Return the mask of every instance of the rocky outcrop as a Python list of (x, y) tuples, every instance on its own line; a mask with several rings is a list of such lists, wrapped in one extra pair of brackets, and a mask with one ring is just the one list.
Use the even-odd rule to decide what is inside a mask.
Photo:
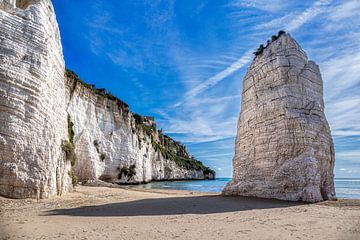
[(197, 179), (214, 178), (214, 172), (209, 169), (189, 155), (184, 146), (158, 131), (153, 118), (131, 113), (127, 104), (116, 98), (103, 89), (98, 89), (80, 80), (76, 74), (68, 70), (66, 79), (67, 93), (67, 110), (70, 115), (75, 135), (74, 140), (77, 159), (74, 174), (82, 181), (100, 179), (108, 182), (119, 183), (138, 183), (156, 180)]
[(233, 179), (222, 192), (227, 195), (239, 195), (281, 199), (283, 200), (315, 202), (330, 199), (335, 199), (333, 176), (334, 160), (334, 147), (329, 127), (324, 113), (323, 90), (323, 84), (319, 68), (313, 61), (309, 61), (305, 53), (294, 39), (288, 34), (283, 33), (266, 47), (260, 47), (256, 53), (256, 57), (247, 72), (243, 82), (243, 87), (241, 109), (236, 140), (235, 155), (233, 161)]
[(68, 174), (70, 163), (65, 159), (65, 155), (62, 149), (62, 141), (67, 138), (66, 129), (66, 116), (64, 76), (64, 64), (58, 28), (53, 8), (50, 0), (26, 1), (0, 0), (0, 160), (0, 195), (16, 198), (41, 198), (62, 194), (72, 188), (71, 180)]

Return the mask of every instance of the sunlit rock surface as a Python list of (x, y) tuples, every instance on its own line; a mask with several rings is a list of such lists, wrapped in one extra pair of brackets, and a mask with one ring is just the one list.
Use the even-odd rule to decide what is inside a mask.
[(67, 139), (66, 128), (66, 114), (64, 77), (64, 64), (58, 28), (53, 7), (50, 0), (34, 1), (28, 1), (0, 0), (0, 195), (16, 198), (43, 198), (64, 193), (71, 188), (71, 181), (68, 173), (71, 164), (65, 160), (65, 156), (62, 150), (62, 140)]
[[(98, 90), (70, 76), (66, 79), (67, 92), (68, 112), (74, 125), (75, 139), (75, 148), (78, 159), (75, 168), (75, 173), (81, 181), (100, 179), (108, 182), (121, 183), (135, 183), (148, 182), (152, 180), (201, 179), (214, 177), (205, 167), (190, 156), (183, 145), (166, 136), (156, 129), (156, 125), (152, 117), (144, 117), (131, 113), (127, 105), (120, 100), (107, 96), (106, 90)], [(129, 173), (131, 166), (134, 174)]]
[(243, 81), (243, 87), (241, 109), (236, 140), (235, 155), (233, 161), (233, 179), (222, 192), (227, 195), (240, 195), (282, 199), (282, 200), (315, 202), (335, 198), (333, 175), (334, 161), (334, 147), (329, 127), (324, 113), (323, 90), (323, 83), (319, 68), (313, 61), (309, 61), (305, 53), (294, 39), (288, 34), (284, 34), (265, 48), (264, 52), (257, 56), (249, 68)]

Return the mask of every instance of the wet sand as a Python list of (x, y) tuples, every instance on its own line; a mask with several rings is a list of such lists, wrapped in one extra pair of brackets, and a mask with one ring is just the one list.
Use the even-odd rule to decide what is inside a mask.
[(64, 196), (41, 200), (19, 200), (0, 198), (0, 239), (355, 239), (360, 239), (360, 200), (343, 200), (313, 204), (306, 204), (242, 197), (225, 197), (215, 194), (173, 190), (138, 190), (122, 188), (92, 187), (79, 186), (75, 191)]

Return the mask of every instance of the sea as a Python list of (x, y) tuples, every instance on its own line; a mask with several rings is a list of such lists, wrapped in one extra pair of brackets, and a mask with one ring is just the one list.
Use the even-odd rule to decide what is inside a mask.
[[(135, 185), (131, 187), (137, 188), (146, 189), (166, 189), (185, 190), (201, 192), (211, 192), (220, 193), (225, 186), (231, 179), (229, 178), (217, 178), (214, 180), (205, 180), (183, 181), (166, 181), (152, 182), (147, 184)], [(360, 199), (360, 178), (335, 178), (335, 184), (336, 194), (338, 198), (355, 199)]]

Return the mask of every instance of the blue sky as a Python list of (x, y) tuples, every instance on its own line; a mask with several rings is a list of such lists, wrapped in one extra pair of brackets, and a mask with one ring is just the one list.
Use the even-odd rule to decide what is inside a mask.
[(145, 115), (155, 116), (158, 126), (169, 135), (185, 143), (190, 151), (195, 157), (216, 170), (219, 177), (231, 176), (231, 163), (234, 150), (234, 139), (240, 107), (243, 76), (253, 57), (252, 52), (272, 35), (282, 29), (287, 31), (299, 42), (310, 58), (319, 64), (324, 82), (324, 92), (326, 112), (334, 138), (336, 153), (335, 177), (360, 177), (360, 1), (356, 0), (339, 1), (335, 0), (302, 1), (292, 0), (180, 0), (91, 0), (53, 0), (60, 29), (66, 66), (76, 72), (82, 79), (99, 87), (106, 88), (115, 95), (129, 104), (132, 111)]

